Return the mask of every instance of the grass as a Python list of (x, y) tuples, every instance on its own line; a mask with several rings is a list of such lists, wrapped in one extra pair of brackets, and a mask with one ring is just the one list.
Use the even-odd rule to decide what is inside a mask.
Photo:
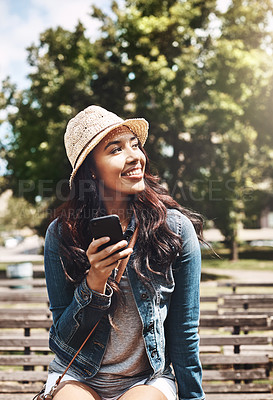
[[(238, 249), (240, 259), (250, 259), (269, 260), (273, 260), (273, 247), (254, 247), (247, 245), (241, 245)], [(212, 246), (212, 250), (206, 247), (204, 247), (202, 251), (204, 258), (211, 258), (211, 255), (213, 255), (213, 249), (221, 258), (228, 259), (230, 258), (230, 249), (227, 248), (220, 244), (216, 245), (218, 246)]]
[(218, 259), (212, 258), (214, 259), (203, 258), (202, 265), (203, 265), (203, 269), (209, 268), (222, 269), (220, 270), (228, 269), (232, 269), (237, 270), (235, 269), (246, 270), (272, 270), (273, 268), (273, 260), (246, 259), (240, 259), (237, 261), (231, 261), (227, 259), (223, 258), (224, 259)]
[[(212, 250), (204, 249), (202, 251), (202, 257), (203, 269), (205, 272), (206, 268), (220, 269), (222, 271), (224, 276), (224, 270), (253, 270), (257, 271), (266, 270), (273, 270), (273, 247), (251, 247), (246, 245), (239, 247), (239, 261), (231, 261), (229, 257), (230, 257), (230, 252), (228, 248), (222, 247), (215, 247), (215, 251), (216, 251), (219, 257), (214, 254)], [(217, 279), (223, 278), (217, 274)]]

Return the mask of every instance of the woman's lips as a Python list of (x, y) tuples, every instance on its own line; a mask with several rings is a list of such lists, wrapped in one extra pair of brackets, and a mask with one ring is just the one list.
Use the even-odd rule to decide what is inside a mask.
[(122, 174), (122, 177), (134, 179), (141, 179), (143, 178), (143, 174), (142, 169), (138, 167), (139, 168), (135, 168), (130, 170), (129, 171)]
[(122, 174), (122, 176), (135, 176), (142, 175), (142, 172), (141, 168), (136, 168), (134, 169)]

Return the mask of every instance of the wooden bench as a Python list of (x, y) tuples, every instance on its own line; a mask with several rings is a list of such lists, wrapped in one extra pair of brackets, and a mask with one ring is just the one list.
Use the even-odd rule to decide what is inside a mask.
[[(272, 388), (269, 379), (271, 368), (271, 357), (263, 350), (255, 353), (252, 349), (262, 346), (272, 346), (272, 341), (269, 334), (272, 327), (272, 322), (268, 315), (202, 315), (200, 322), (200, 355), (204, 368), (204, 388), (207, 394), (207, 400), (232, 400), (236, 399), (251, 400), (273, 400)], [(40, 283), (34, 284), (32, 289), (10, 289), (9, 284), (0, 284), (1, 290), (0, 299), (0, 400), (19, 400), (30, 399), (41, 388), (47, 377), (47, 368), (54, 355), (48, 349), (48, 331), (52, 322), (50, 313), (47, 307), (48, 301), (44, 286)], [(263, 336), (250, 333), (254, 330), (262, 330), (267, 333)], [(216, 301), (216, 297), (210, 297), (208, 301)], [(247, 329), (248, 335), (241, 334)], [(246, 350), (246, 345), (251, 348)]]
[(222, 282), (221, 281), (217, 282), (217, 284), (218, 287), (227, 287), (232, 288), (232, 292), (235, 293), (236, 293), (237, 288), (254, 288), (256, 289), (257, 287), (270, 288), (268, 287), (273, 288), (273, 282), (234, 282), (227, 281), (229, 282)]
[(53, 356), (48, 347), (48, 335), (49, 329), (52, 323), (51, 314), (48, 308), (48, 299), (45, 284), (45, 278), (39, 279), (4, 279), (0, 280), (0, 384), (0, 400), (4, 399), (9, 400), (26, 399), (30, 400), (34, 395), (41, 388), (47, 377), (47, 367)]
[[(28, 318), (18, 315), (11, 318), (2, 316), (0, 320), (0, 328), (11, 329), (29, 329), (31, 336), (16, 335), (0, 336), (0, 346), (13, 347), (13, 351), (0, 356), (0, 365), (15, 368), (19, 366), (20, 370), (0, 371), (0, 399), (7, 398), (3, 395), (10, 394), (12, 399), (17, 400), (22, 393), (28, 393), (30, 397), (41, 387), (47, 375), (45, 370), (54, 355), (42, 353), (49, 350), (47, 346), (47, 337), (44, 333), (35, 336), (35, 329), (46, 330), (51, 326), (51, 319), (35, 315)], [(262, 354), (253, 358), (253, 355), (246, 354), (213, 354), (206, 352), (205, 347), (212, 344), (222, 346), (239, 346), (245, 344), (268, 344), (268, 338), (254, 337), (240, 335), (220, 336), (201, 336), (201, 360), (204, 366), (204, 388), (208, 394), (206, 399), (210, 400), (210, 395), (216, 393), (220, 394), (227, 390), (226, 381), (261, 380), (268, 379), (269, 359), (266, 355)], [(256, 399), (252, 395), (254, 391), (269, 395), (272, 387), (268, 384), (232, 383), (229, 390), (236, 393), (244, 394), (248, 391), (249, 399)], [(235, 324), (244, 327), (246, 323), (250, 325), (249, 318), (235, 319), (227, 318), (227, 326), (229, 327)], [(203, 328), (212, 326), (212, 319), (205, 317), (200, 321)], [(214, 326), (221, 327), (225, 326), (223, 318), (214, 319)], [(251, 324), (260, 326), (265, 323), (265, 319), (260, 318), (258, 322)], [(220, 384), (213, 384), (214, 381), (225, 382)], [(22, 354), (17, 354), (20, 349)]]
[[(48, 299), (45, 287), (45, 279), (24, 280), (18, 279), (12, 279), (10, 280), (0, 280), (0, 288), (1, 286), (0, 298), (0, 399), (12, 399), (14, 400), (27, 398), (31, 399), (36, 392), (41, 388), (47, 376), (47, 366), (53, 356), (50, 352), (48, 346), (48, 331), (51, 325), (51, 315), (48, 309)], [(9, 288), (22, 285), (30, 285), (30, 289), (11, 289)]]
[(229, 314), (240, 313), (245, 315), (258, 314), (263, 314), (269, 316), (273, 316), (273, 294), (234, 294), (232, 295), (222, 295), (218, 303), (218, 310), (220, 314)]
[(0, 314), (0, 328), (1, 332), (0, 339), (0, 399), (11, 399), (15, 400), (25, 397), (20, 397), (23, 393), (27, 393), (30, 399), (41, 388), (47, 377), (47, 369), (48, 365), (53, 358), (53, 356), (48, 347), (48, 331), (52, 323), (51, 317), (45, 309), (39, 309), (39, 314), (32, 312), (28, 315), (28, 310), (21, 311), (17, 309), (17, 315), (14, 309), (10, 315)]
[[(221, 399), (226, 400), (238, 399), (251, 400), (257, 399), (264, 400), (273, 399), (272, 384), (270, 381), (271, 363), (272, 360), (270, 354), (273, 354), (272, 338), (268, 333), (269, 329), (272, 329), (271, 319), (266, 315), (260, 315), (252, 316), (235, 314), (237, 315), (219, 315), (217, 316), (201, 315), (200, 324), (200, 358), (203, 365), (203, 376), (204, 388), (207, 400)], [(266, 334), (261, 335), (253, 334), (250, 332), (263, 329)], [(248, 335), (241, 334), (247, 330)]]

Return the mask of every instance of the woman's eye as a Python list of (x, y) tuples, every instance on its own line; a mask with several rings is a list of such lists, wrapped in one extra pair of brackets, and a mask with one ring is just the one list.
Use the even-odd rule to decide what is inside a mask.
[(121, 150), (121, 147), (116, 147), (111, 150), (111, 154), (113, 154)]

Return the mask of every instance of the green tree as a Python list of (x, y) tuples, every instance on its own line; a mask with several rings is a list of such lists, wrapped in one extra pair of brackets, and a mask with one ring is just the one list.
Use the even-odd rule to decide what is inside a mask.
[(35, 230), (38, 229), (44, 217), (44, 213), (46, 212), (46, 207), (41, 205), (34, 205), (30, 203), (22, 197), (18, 198), (14, 197), (11, 197), (8, 202), (8, 206), (6, 211), (4, 215), (0, 217), (0, 222), (1, 230), (10, 231), (18, 229), (23, 229), (24, 227), (28, 227)]
[(52, 179), (52, 187), (71, 171), (63, 149), (63, 134), (67, 120), (80, 109), (91, 103), (99, 104), (125, 117), (142, 116), (149, 120), (151, 127), (147, 148), (154, 164), (168, 185), (171, 192), (181, 204), (199, 210), (212, 219), (225, 236), (236, 259), (237, 228), (244, 217), (244, 211), (250, 200), (249, 189), (255, 188), (264, 177), (272, 179), (272, 96), (273, 92), (272, 43), (272, 33), (269, 28), (268, 17), (272, 10), (271, 0), (233, 0), (227, 10), (223, 13), (218, 10), (216, 0), (191, 0), (187, 1), (171, 0), (126, 0), (122, 9), (113, 1), (111, 14), (107, 15), (97, 8), (93, 8), (93, 16), (102, 22), (101, 34), (98, 40), (91, 43), (85, 38), (83, 26), (79, 24), (74, 33), (62, 29), (48, 30), (41, 35), (40, 44), (29, 49), (29, 62), (34, 71), (30, 76), (31, 87), (19, 94), (9, 82), (5, 84), (1, 102), (2, 107), (11, 104), (17, 108), (9, 116), (14, 140), (6, 150), (11, 183), (18, 188), (18, 181), (28, 179), (33, 180), (36, 188), (24, 194), (30, 201), (37, 197), (39, 180)]
[[(119, 9), (114, 3), (113, 10), (117, 17), (113, 20), (106, 19), (104, 15), (98, 13), (99, 17), (104, 21), (102, 38), (99, 40), (101, 51), (105, 52), (111, 42), (115, 43), (114, 50), (116, 55), (122, 62), (121, 68), (127, 75), (126, 90), (126, 105), (125, 110), (128, 116), (136, 115), (143, 116), (149, 120), (151, 127), (149, 140), (147, 147), (155, 163), (160, 166), (159, 171), (172, 188), (182, 174), (183, 166), (181, 162), (181, 135), (185, 130), (184, 118), (191, 108), (193, 104), (188, 94), (198, 78), (199, 69), (197, 65), (200, 51), (205, 45), (207, 39), (198, 34), (198, 30), (206, 30), (209, 22), (208, 16), (215, 7), (215, 1), (198, 1), (182, 2), (175, 0), (159, 2), (155, 0), (141, 1), (133, 1), (127, 0), (124, 9)], [(194, 154), (189, 155), (192, 160)]]
[(92, 75), (95, 71), (93, 46), (85, 36), (83, 26), (79, 23), (74, 32), (70, 32), (59, 27), (55, 30), (49, 29), (40, 35), (40, 42), (38, 46), (31, 46), (28, 50), (28, 61), (32, 71), (29, 75), (30, 87), (20, 92), (7, 79), (3, 84), (2, 99), (1, 103), (2, 108), (7, 107), (8, 112), (8, 121), (12, 128), (12, 139), (9, 145), (1, 149), (8, 163), (8, 176), (9, 186), (13, 189), (15, 195), (23, 196), (28, 200), (34, 203), (36, 196), (56, 198), (55, 187), (65, 192), (67, 188), (67, 182), (62, 185), (63, 177), (68, 177), (71, 169), (66, 156), (63, 144), (63, 136), (67, 122), (76, 112), (90, 104), (93, 92), (91, 86)]
[[(269, 147), (272, 142), (272, 85), (273, 81), (272, 34), (268, 32), (267, 18), (272, 11), (272, 1), (248, 1), (234, 0), (226, 13), (217, 15), (222, 24), (220, 37), (212, 38), (206, 52), (203, 53), (204, 66), (201, 83), (196, 87), (199, 93), (207, 93), (198, 106), (200, 114), (205, 118), (199, 128), (211, 142), (211, 148), (209, 164), (204, 171), (204, 181), (210, 185), (210, 189), (205, 197), (205, 209), (208, 216), (215, 219), (215, 223), (224, 235), (232, 250), (232, 258), (237, 259), (237, 231), (245, 216), (245, 210), (253, 199), (252, 190), (257, 190), (261, 182), (272, 175), (272, 152)], [(215, 186), (213, 193), (212, 188), (213, 182)], [(201, 185), (197, 185), (199, 190)]]
[[(127, 115), (142, 115), (150, 121), (151, 133), (147, 147), (160, 173), (168, 184), (171, 191), (180, 202), (201, 211), (213, 220), (224, 235), (232, 251), (232, 258), (237, 259), (237, 230), (244, 216), (245, 203), (250, 201), (250, 190), (267, 176), (272, 176), (272, 156), (269, 143), (272, 138), (272, 58), (269, 53), (272, 48), (272, 36), (268, 29), (268, 17), (272, 10), (272, 3), (268, 0), (262, 2), (234, 0), (226, 12), (222, 13), (217, 9), (215, 1), (191, 1), (183, 2), (172, 0), (161, 2), (154, 0), (126, 0), (126, 7), (121, 10), (114, 4), (115, 20), (108, 19), (103, 28), (103, 37), (99, 40), (101, 51), (105, 52), (109, 43), (115, 41), (115, 54), (120, 56), (121, 66), (127, 75)], [(105, 20), (105, 16), (97, 12), (97, 16)]]

